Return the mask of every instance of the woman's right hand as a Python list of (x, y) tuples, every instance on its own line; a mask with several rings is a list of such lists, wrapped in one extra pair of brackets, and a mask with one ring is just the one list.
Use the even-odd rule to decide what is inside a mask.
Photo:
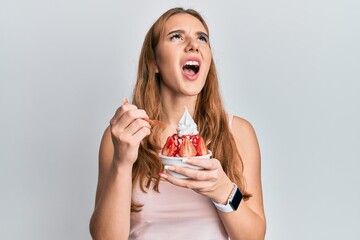
[(126, 164), (133, 165), (136, 160), (138, 156), (138, 151), (140, 143), (144, 138), (150, 134), (151, 127), (149, 123), (142, 118), (148, 118), (148, 116), (144, 110), (138, 109), (135, 105), (129, 104), (126, 101), (123, 105), (118, 108), (114, 116), (110, 121), (110, 129), (114, 150), (114, 158), (113, 160), (116, 165), (121, 165)]

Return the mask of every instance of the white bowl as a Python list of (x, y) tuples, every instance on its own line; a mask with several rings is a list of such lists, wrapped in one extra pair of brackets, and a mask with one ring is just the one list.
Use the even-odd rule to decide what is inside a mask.
[[(159, 155), (161, 160), (164, 165), (167, 166), (175, 165), (179, 166), (183, 166), (194, 169), (201, 170), (202, 168), (188, 164), (182, 161), (183, 159), (192, 158), (210, 159), (212, 152), (210, 151), (209, 150), (207, 155), (191, 157), (173, 157), (162, 155), (160, 152)], [(167, 170), (167, 172), (175, 177), (180, 178), (188, 178), (188, 177), (177, 173), (172, 171)]]

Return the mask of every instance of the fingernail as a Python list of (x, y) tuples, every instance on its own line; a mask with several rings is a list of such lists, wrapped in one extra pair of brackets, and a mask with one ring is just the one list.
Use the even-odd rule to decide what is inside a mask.
[(166, 164), (164, 168), (167, 170), (174, 171), (175, 169), (175, 167), (167, 165)]
[(189, 160), (188, 158), (184, 158), (183, 157), (182, 162), (186, 163), (190, 161)]
[(167, 175), (163, 173), (159, 173), (160, 177), (165, 178), (166, 180), (167, 176)]

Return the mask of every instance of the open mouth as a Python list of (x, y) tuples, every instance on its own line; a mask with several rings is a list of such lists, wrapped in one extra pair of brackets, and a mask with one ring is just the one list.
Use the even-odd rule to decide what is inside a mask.
[(184, 73), (190, 76), (192, 76), (196, 75), (199, 71), (200, 68), (199, 63), (198, 61), (188, 61), (184, 64), (183, 69)]

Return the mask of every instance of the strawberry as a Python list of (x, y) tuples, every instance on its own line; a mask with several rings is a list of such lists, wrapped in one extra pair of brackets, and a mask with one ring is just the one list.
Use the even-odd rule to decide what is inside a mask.
[(200, 135), (198, 138), (198, 142), (196, 150), (197, 150), (197, 156), (200, 156), (208, 154), (208, 150), (206, 144), (204, 140)]
[(196, 149), (195, 148), (190, 140), (188, 136), (182, 136), (181, 141), (182, 139), (182, 142), (179, 149), (179, 156), (182, 157), (191, 157), (196, 155), (197, 153)]
[(173, 135), (168, 137), (166, 143), (165, 143), (161, 152), (163, 155), (170, 156), (175, 156), (178, 149), (178, 144), (175, 139), (175, 136), (176, 134)]
[(208, 153), (208, 150), (204, 140), (201, 136), (197, 135), (191, 135), (191, 140), (196, 150), (196, 156), (200, 156), (205, 155)]
[(173, 135), (168, 137), (166, 143), (165, 143), (161, 152), (163, 155), (175, 157), (189, 157), (206, 155), (208, 152), (207, 146), (206, 146), (205, 142), (201, 136), (197, 135), (185, 135), (180, 138), (177, 134), (173, 134)]

